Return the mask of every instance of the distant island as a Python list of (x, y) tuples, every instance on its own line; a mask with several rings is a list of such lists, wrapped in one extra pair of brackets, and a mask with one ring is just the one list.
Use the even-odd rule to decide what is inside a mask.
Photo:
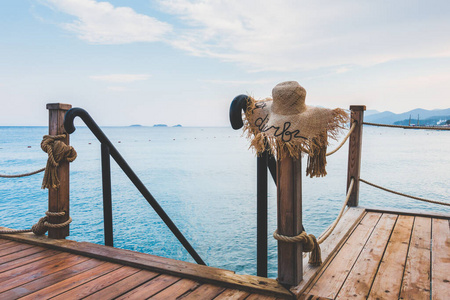
[(130, 127), (142, 127), (142, 125), (138, 124), (132, 124), (134, 125), (130, 125)]
[(153, 125), (153, 127), (168, 127), (168, 125), (164, 124), (157, 124)]
[(375, 123), (391, 125), (420, 125), (429, 126), (444, 125), (444, 126), (449, 124), (450, 116), (450, 108), (446, 109), (427, 110), (423, 109), (415, 109), (404, 113), (398, 114), (388, 111), (383, 112), (379, 112), (374, 110), (366, 110), (364, 117), (364, 121), (372, 123)]
[(176, 124), (178, 125), (174, 125), (173, 127), (182, 127), (182, 125), (180, 124)]

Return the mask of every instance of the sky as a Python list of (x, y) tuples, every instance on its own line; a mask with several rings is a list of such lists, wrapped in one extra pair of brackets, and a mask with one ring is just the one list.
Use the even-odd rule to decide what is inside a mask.
[(111, 0), (107, 1), (85, 0), (0, 0), (0, 125), (47, 125), (46, 103), (67, 103), (86, 109), (100, 126), (115, 126), (164, 124), (190, 126), (229, 126), (229, 106), (234, 97), (240, 94), (247, 94), (259, 99), (270, 97), (272, 88), (281, 81), (296, 80), (307, 90), (306, 105), (347, 108), (351, 105), (366, 105), (367, 109), (400, 113), (416, 108), (441, 109), (450, 108), (450, 1), (383, 0), (297, 1), (216, 0), (208, 1), (174, 0)]

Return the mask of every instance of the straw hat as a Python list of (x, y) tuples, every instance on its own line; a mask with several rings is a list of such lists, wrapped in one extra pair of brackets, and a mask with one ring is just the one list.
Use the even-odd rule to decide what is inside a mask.
[(295, 81), (287, 81), (276, 85), (272, 91), (273, 100), (269, 98), (257, 101), (250, 97), (250, 101), (245, 114), (245, 129), (248, 130), (251, 141), (251, 145), (258, 153), (262, 153), (266, 147), (280, 159), (288, 155), (298, 159), (303, 152), (309, 155), (307, 170), (307, 175), (320, 177), (326, 175), (326, 150), (328, 143), (328, 137), (335, 139), (348, 120), (348, 114), (341, 108), (331, 109), (309, 106), (305, 104), (306, 90)]

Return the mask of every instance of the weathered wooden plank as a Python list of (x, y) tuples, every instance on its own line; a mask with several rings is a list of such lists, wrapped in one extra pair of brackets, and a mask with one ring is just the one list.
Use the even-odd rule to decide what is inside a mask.
[[(302, 200), (301, 159), (295, 159), (291, 157), (286, 153), (283, 159), (278, 160), (277, 165), (277, 228), (279, 234), (291, 237), (296, 236), (302, 232)], [(278, 240), (278, 281), (282, 284), (293, 286), (297, 286), (303, 277), (302, 253), (303, 245), (300, 243), (289, 243)]]
[(348, 203), (348, 206), (353, 207), (358, 206), (359, 200), (359, 181), (360, 175), (362, 140), (362, 136), (363, 130), (362, 128), (364, 116), (364, 112), (366, 109), (366, 107), (361, 105), (350, 105), (351, 115), (351, 123), (356, 122), (355, 127), (353, 131), (350, 136), (349, 143), (348, 166), (347, 183), (347, 192), (350, 185), (352, 177), (354, 180), (354, 186), (352, 191), (351, 191)]
[(366, 299), (369, 293), (370, 288), (377, 272), (377, 270), (398, 216), (399, 215), (387, 214), (383, 214), (366, 244), (363, 249), (337, 296), (336, 299)]
[(450, 220), (445, 220), (433, 219), (432, 222), (432, 272), (431, 278), (432, 286), (432, 299), (438, 300), (439, 299), (448, 299), (450, 292), (450, 227)]
[[(76, 275), (87, 271), (104, 263), (104, 262), (94, 259), (91, 259), (62, 270), (37, 279), (28, 283), (19, 286), (2, 293), (0, 293), (0, 299), (16, 299), (37, 291), (52, 285), (69, 278), (69, 279)], [(99, 299), (105, 299), (103, 298), (96, 298)]]
[(245, 299), (248, 300), (274, 300), (278, 298), (271, 296), (260, 295), (256, 294), (252, 294), (250, 295)]
[(84, 298), (85, 300), (112, 299), (117, 297), (150, 280), (159, 275), (159, 274), (154, 272), (142, 270), (122, 280), (118, 281), (118, 282), (103, 289)]
[[(43, 247), (33, 246), (32, 247), (16, 252), (0, 257), (0, 264), (2, 264), (18, 259), (32, 255), (42, 251), (49, 250)], [(56, 250), (51, 250), (54, 251)]]
[[(14, 273), (16, 269), (11, 270), (3, 273), (9, 273), (15, 277), (4, 280), (0, 286), (0, 292), (8, 290), (24, 284), (50, 274), (72, 266), (87, 260), (89, 258), (81, 256), (71, 255), (66, 257), (61, 260), (55, 260), (49, 261), (45, 264), (37, 264), (41, 262), (41, 261), (24, 266), (28, 272), (18, 276)], [(35, 264), (31, 270), (29, 266)], [(23, 267), (19, 267), (19, 269)]]
[[(48, 218), (50, 223), (57, 224), (67, 221), (69, 217), (69, 211), (70, 207), (69, 202), (70, 195), (69, 191), (70, 189), (69, 162), (65, 160), (61, 160), (56, 170), (60, 183), (59, 188), (54, 188), (50, 187), (48, 190), (48, 212), (65, 212), (66, 214), (60, 217), (49, 216)], [(66, 133), (63, 122), (65, 113), (72, 107), (70, 104), (56, 103), (50, 103), (46, 106), (49, 112), (49, 135), (58, 135)], [(61, 228), (49, 228), (48, 234), (49, 238), (62, 239), (69, 235), (69, 225)], [(67, 145), (69, 145), (69, 133), (62, 141)]]
[(334, 230), (326, 240), (320, 245), (321, 249), (322, 260), (323, 262), (321, 266), (313, 266), (307, 263), (309, 259), (307, 255), (304, 255), (303, 262), (304, 271), (303, 280), (298, 286), (291, 288), (291, 292), (298, 296), (300, 296), (313, 280), (322, 268), (327, 265), (331, 258), (335, 255), (337, 251), (347, 239), (351, 233), (365, 215), (364, 209), (352, 207), (347, 210)]
[(380, 265), (379, 269), (369, 293), (368, 299), (398, 299), (400, 295), (400, 291), (406, 260), (412, 228), (414, 220), (414, 217), (410, 216), (400, 215), (398, 218)]
[[(52, 261), (54, 256), (61, 253), (60, 251), (52, 250), (46, 250), (36, 253), (32, 254), (28, 256), (17, 258), (18, 259), (8, 261), (2, 264), (0, 264), (0, 272), (4, 272), (8, 270), (15, 269), (33, 262), (48, 258)], [(23, 252), (23, 251), (16, 253), (19, 254)], [(15, 254), (10, 254), (13, 255)]]
[(144, 299), (149, 298), (156, 294), (162, 290), (180, 280), (180, 278), (174, 276), (166, 275), (161, 275), (149, 281), (148, 281), (136, 288), (120, 296), (115, 299)]
[[(15, 245), (4, 249), (0, 250), (0, 254), (1, 256), (8, 255), (12, 253), (18, 252), (32, 247), (32, 245), (22, 243), (22, 244)], [(0, 260), (1, 262), (1, 258), (0, 256)]]
[(326, 269), (320, 276), (317, 281), (307, 293), (322, 297), (334, 298), (338, 293), (344, 281), (355, 262), (359, 254), (362, 250), (367, 240), (382, 215), (378, 213), (370, 213), (365, 216), (330, 263)]
[(94, 279), (57, 296), (51, 299), (62, 300), (79, 298), (83, 298), (96, 292), (136, 273), (140, 270), (139, 269), (123, 266), (102, 276), (98, 277)]
[(192, 280), (186, 279), (182, 279), (173, 284), (165, 289), (154, 295), (150, 298), (156, 300), (158, 299), (163, 300), (172, 299), (176, 299), (200, 286), (200, 283), (197, 282)]
[(12, 242), (9, 240), (2, 239), (3, 234), (2, 236), (0, 233), (0, 245), (3, 245), (1, 244)]
[(334, 300), (331, 298), (321, 297), (309, 294), (305, 295), (303, 295), (299, 298), (297, 299), (300, 300)]
[(117, 264), (107, 263), (102, 263), (102, 264), (87, 271), (76, 275), (70, 278), (60, 281), (57, 283), (41, 289), (20, 299), (26, 299), (30, 300), (39, 299), (46, 299), (51, 298), (64, 292), (80, 285), (93, 279), (103, 275), (121, 267), (121, 266)]
[[(10, 279), (20, 275), (27, 274), (32, 271), (46, 266), (48, 264), (55, 260), (61, 260), (73, 255), (66, 253), (60, 253), (55, 255), (41, 259), (37, 261), (26, 264), (21, 266), (15, 267), (14, 268), (4, 272), (0, 273), (0, 282), (3, 282)], [(11, 263), (7, 263), (3, 265), (8, 265)], [(15, 262), (10, 262), (13, 263)]]
[(389, 213), (401, 215), (418, 216), (422, 217), (426, 217), (442, 219), (450, 219), (450, 214), (448, 213), (433, 211), (416, 210), (412, 209), (408, 209), (390, 208), (386, 207), (380, 208), (376, 208), (364, 207), (364, 209), (368, 212), (374, 212)]
[(416, 217), (414, 223), (404, 274), (401, 291), (400, 299), (412, 299), (416, 300), (425, 299), (430, 299), (430, 295), (431, 253), (431, 218)]
[(19, 243), (13, 241), (9, 241), (0, 245), (0, 250), (7, 249), (11, 248), (12, 247), (20, 245)]
[(238, 275), (231, 271), (180, 261), (132, 251), (83, 242), (78, 242), (62, 239), (49, 239), (46, 237), (38, 237), (32, 234), (15, 234), (17, 235), (5, 237), (7, 239), (43, 246), (63, 251), (100, 259), (133, 267), (140, 268), (159, 273), (167, 274), (204, 282), (221, 285), (225, 287), (239, 289), (259, 293), (284, 296), (291, 296), (291, 293), (274, 279), (252, 276)]
[(241, 300), (246, 299), (247, 295), (248, 296), (250, 295), (246, 292), (238, 290), (232, 289), (226, 289), (213, 300)]
[(222, 287), (209, 284), (203, 284), (196, 289), (192, 292), (183, 296), (182, 298), (183, 300), (194, 299), (205, 299), (205, 300), (209, 299), (213, 299), (223, 291), (226, 289)]

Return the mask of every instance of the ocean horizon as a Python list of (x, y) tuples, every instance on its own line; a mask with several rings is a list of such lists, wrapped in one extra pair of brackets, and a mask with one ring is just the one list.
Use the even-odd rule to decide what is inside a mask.
[[(131, 126), (101, 126), (105, 133), (202, 258), (210, 266), (228, 269), (241, 274), (256, 274), (256, 158), (241, 130), (233, 130), (228, 127), (173, 127)], [(361, 178), (388, 188), (411, 195), (444, 202), (449, 200), (450, 162), (450, 133), (445, 131), (396, 129), (365, 126), (363, 132)], [(117, 165), (111, 159), (114, 233), (115, 247), (193, 262), (193, 260)], [(101, 178), (100, 145), (88, 128), (80, 125), (69, 138), (79, 155), (70, 167), (71, 196), (71, 215), (73, 219), (68, 239), (104, 244)], [(306, 231), (318, 236), (332, 223), (341, 208), (346, 193), (348, 144), (328, 158), (327, 177), (310, 179), (303, 175), (303, 220)], [(29, 177), (12, 179), (0, 178), (0, 225), (16, 229), (30, 228), (47, 210), (47, 191), (40, 189), (43, 173)], [(46, 126), (0, 126), (0, 174), (24, 173), (45, 167), (47, 156), (40, 148), (41, 137), (49, 132)], [(384, 192), (360, 183), (360, 206), (422, 210), (450, 213), (448, 207), (425, 203)], [(276, 277), (277, 259), (276, 242), (271, 236), (276, 227), (276, 187), (269, 175), (268, 221), (269, 261), (269, 277)], [(328, 149), (332, 150), (339, 142), (332, 142)], [(307, 163), (304, 157), (302, 164), (303, 174)]]

